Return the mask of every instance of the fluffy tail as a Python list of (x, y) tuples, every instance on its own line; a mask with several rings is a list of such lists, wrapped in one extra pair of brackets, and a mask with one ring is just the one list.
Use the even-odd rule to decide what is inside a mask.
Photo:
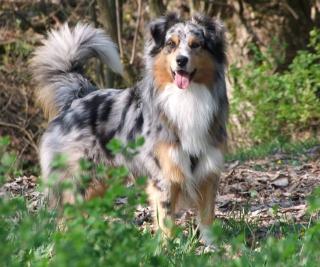
[(96, 29), (89, 25), (85, 24), (77, 24), (75, 28), (71, 30), (66, 23), (57, 31), (53, 30), (50, 32), (47, 39), (43, 41), (43, 46), (37, 48), (31, 61), (31, 66), (33, 70), (33, 78), (37, 81), (39, 89), (37, 91), (38, 99), (44, 110), (46, 116), (51, 118), (69, 106), (74, 99), (81, 97), (97, 89), (82, 74), (82, 65), (90, 58), (95, 56), (110, 67), (114, 71), (120, 74), (124, 72), (117, 49), (117, 47), (105, 33), (100, 29)]

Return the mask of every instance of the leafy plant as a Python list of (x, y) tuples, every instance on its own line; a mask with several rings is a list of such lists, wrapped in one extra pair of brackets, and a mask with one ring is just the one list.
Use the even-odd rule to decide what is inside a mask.
[(16, 157), (15, 153), (9, 151), (8, 146), (9, 148), (10, 142), (10, 138), (7, 136), (3, 136), (5, 137), (0, 137), (0, 185), (7, 179), (9, 175), (15, 173), (15, 169)]
[(320, 30), (313, 30), (310, 34), (310, 51), (300, 51), (290, 66), (288, 70), (282, 73), (275, 72), (275, 64), (268, 55), (256, 51), (256, 56), (257, 60), (254, 60), (246, 66), (241, 68), (235, 66), (231, 66), (231, 75), (233, 82), (233, 96), (231, 100), (231, 113), (236, 114), (243, 128), (248, 129), (250, 137), (257, 143), (269, 142), (273, 140), (290, 140), (294, 133), (300, 132), (306, 130), (311, 130), (319, 125), (320, 111), (320, 71), (319, 67), (320, 59), (320, 50), (319, 46)]
[[(85, 201), (79, 196), (74, 205), (65, 205), (62, 216), (53, 211), (48, 210), (45, 206), (36, 212), (30, 212), (27, 207), (27, 201), (22, 197), (10, 198), (0, 198), (0, 236), (1, 240), (0, 261), (2, 266), (184, 266), (316, 266), (319, 259), (318, 249), (319, 245), (320, 223), (316, 215), (319, 210), (319, 188), (310, 197), (310, 221), (309, 225), (296, 226), (293, 222), (277, 222), (269, 227), (267, 238), (256, 237), (260, 225), (248, 221), (245, 209), (240, 218), (232, 218), (222, 221), (217, 219), (212, 228), (215, 244), (214, 252), (206, 252), (206, 248), (200, 246), (195, 228), (190, 224), (187, 235), (181, 228), (177, 227), (173, 238), (165, 241), (159, 232), (152, 234), (149, 229), (139, 229), (135, 223), (135, 213), (136, 205), (146, 205), (146, 196), (143, 190), (147, 179), (143, 177), (137, 179), (134, 186), (125, 186), (124, 182), (128, 174), (128, 170), (124, 167), (115, 168), (102, 165), (96, 166), (85, 160), (81, 160), (79, 164), (82, 171), (78, 178), (82, 181), (83, 186), (87, 185), (89, 174), (94, 170), (99, 179), (105, 179), (108, 189), (103, 197)], [(114, 139), (107, 147), (114, 153), (126, 153), (128, 157), (135, 156), (135, 151), (144, 141), (138, 140), (126, 145)], [(65, 157), (59, 155), (54, 162), (55, 168), (65, 168)], [(118, 204), (116, 199), (127, 197), (127, 204)], [(281, 231), (280, 239), (273, 236), (276, 231)], [(6, 165), (1, 161), (1, 170), (6, 170)], [(8, 138), (1, 142), (8, 145)]]

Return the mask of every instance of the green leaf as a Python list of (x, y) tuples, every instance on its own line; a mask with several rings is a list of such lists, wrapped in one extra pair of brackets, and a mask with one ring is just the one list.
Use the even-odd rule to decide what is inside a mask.
[(123, 145), (121, 141), (117, 139), (112, 139), (106, 146), (106, 148), (110, 150), (112, 153), (113, 154), (117, 154), (121, 152), (124, 146)]

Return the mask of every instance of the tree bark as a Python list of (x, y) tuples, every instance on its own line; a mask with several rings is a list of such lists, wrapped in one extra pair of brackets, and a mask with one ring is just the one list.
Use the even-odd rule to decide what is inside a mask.
[(166, 7), (164, 5), (163, 0), (149, 0), (149, 5), (151, 18), (154, 18), (159, 17), (164, 15), (166, 11)]
[[(118, 36), (117, 30), (116, 5), (115, 0), (97, 0), (97, 2), (99, 10), (99, 19), (108, 34), (109, 34), (113, 41), (119, 45), (117, 36)], [(106, 79), (104, 79), (106, 82), (105, 86), (109, 88), (113, 88), (115, 83), (115, 74), (109, 69), (111, 68), (107, 68), (106, 72)]]
[(246, 60), (250, 59), (251, 53), (248, 48), (248, 44), (254, 44), (261, 50), (266, 50), (271, 48), (273, 58), (277, 61), (277, 70), (282, 70), (286, 69), (296, 55), (297, 51), (308, 47), (309, 33), (313, 27), (319, 26), (320, 22), (314, 18), (319, 18), (319, 10), (316, 1), (294, 0), (286, 0), (280, 1), (276, 0), (266, 1), (242, 0), (222, 0), (220, 1), (213, 1), (213, 7), (210, 15), (220, 16), (225, 23), (227, 27), (229, 35), (231, 61)]

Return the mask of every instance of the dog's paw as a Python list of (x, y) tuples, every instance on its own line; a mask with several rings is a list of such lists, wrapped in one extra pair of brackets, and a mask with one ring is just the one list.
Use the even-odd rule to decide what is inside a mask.
[(212, 245), (206, 245), (204, 248), (203, 252), (204, 254), (216, 252), (217, 251), (217, 247), (215, 245), (211, 244)]
[(205, 226), (200, 224), (199, 226), (200, 234), (200, 242), (206, 246), (209, 246), (213, 244), (213, 234), (211, 229), (210, 226)]
[(197, 248), (195, 252), (197, 254), (195, 255), (200, 255), (204, 254), (213, 253), (217, 251), (217, 247), (215, 245), (211, 244), (212, 245), (201, 245)]

